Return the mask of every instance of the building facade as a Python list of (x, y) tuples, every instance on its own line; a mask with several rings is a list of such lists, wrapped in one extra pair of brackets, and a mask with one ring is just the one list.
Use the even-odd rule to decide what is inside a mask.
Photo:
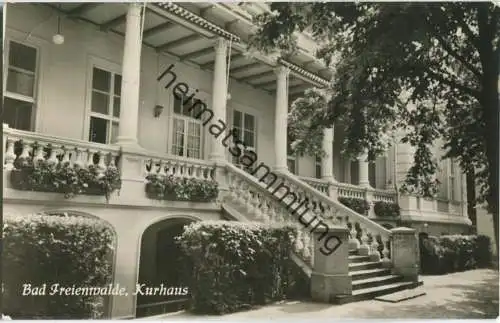
[[(195, 98), (210, 108), (215, 117), (235, 129), (249, 151), (253, 151), (261, 162), (276, 171), (294, 190), (328, 209), (344, 212), (366, 227), (385, 234), (387, 229), (402, 225), (431, 234), (467, 232), (470, 225), (466, 212), (464, 178), (456, 163), (448, 160), (442, 161), (438, 177), (442, 184), (437, 200), (397, 194), (395, 189), (403, 180), (413, 158), (412, 148), (399, 142), (373, 163), (368, 163), (365, 155), (351, 161), (339, 154), (343, 133), (335, 128), (325, 130), (325, 158), (293, 155), (288, 145), (286, 117), (291, 101), (311, 86), (326, 86), (333, 73), (314, 57), (315, 43), (306, 35), (299, 35), (300, 53), (286, 59), (253, 51), (247, 45), (251, 33), (255, 30), (250, 18), (268, 9), (262, 4), (187, 3), (137, 4), (109, 3), (64, 4), (9, 4), (5, 10), (3, 147), (4, 151), (4, 209), (6, 213), (58, 212), (65, 211), (96, 217), (108, 222), (117, 234), (114, 270), (114, 280), (132, 288), (146, 274), (139, 264), (147, 259), (154, 265), (155, 240), (143, 236), (148, 229), (161, 224), (162, 228), (201, 220), (224, 219), (227, 212), (237, 219), (246, 212), (222, 203), (159, 201), (148, 198), (143, 191), (147, 174), (166, 170), (179, 177), (216, 178), (221, 192), (242, 198), (246, 191), (253, 193), (246, 200), (258, 199), (254, 207), (267, 215), (271, 204), (261, 209), (263, 202), (273, 199), (259, 189), (256, 181), (236, 169), (239, 163), (218, 138), (211, 134), (203, 120), (181, 103)], [(21, 191), (13, 188), (7, 179), (16, 159), (30, 154), (47, 159), (59, 157), (70, 162), (94, 163), (105, 168), (118, 157), (122, 184), (119, 194), (113, 194), (108, 201), (100, 196), (77, 196), (69, 200), (56, 193)], [(109, 311), (113, 318), (135, 317), (141, 306), (135, 296), (113, 298)], [(365, 217), (339, 206), (339, 197), (366, 200), (372, 205)], [(373, 205), (379, 201), (400, 204), (401, 217), (389, 218), (375, 214)], [(35, 145), (51, 148), (58, 156), (45, 156)], [(15, 142), (21, 142), (21, 150), (15, 150)]]

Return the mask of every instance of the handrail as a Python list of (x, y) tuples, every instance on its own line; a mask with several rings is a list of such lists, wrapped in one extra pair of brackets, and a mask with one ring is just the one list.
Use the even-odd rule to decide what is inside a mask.
[(292, 174), (284, 173), (286, 172), (276, 171), (276, 173), (284, 177), (295, 185), (304, 190), (315, 195), (315, 198), (326, 204), (333, 206), (337, 209), (339, 209), (348, 215), (353, 217), (358, 221), (363, 223), (369, 228), (387, 236), (391, 236), (391, 231), (387, 229), (373, 221), (345, 206), (339, 202), (335, 201), (306, 183), (297, 178)]
[(62, 138), (51, 135), (44, 134), (10, 128), (4, 125), (3, 129), (3, 133), (9, 135), (15, 139), (37, 142), (35, 141), (42, 141), (55, 144), (67, 146), (74, 146), (81, 147), (89, 149), (94, 149), (110, 151), (114, 151), (118, 152), (121, 148), (117, 145), (111, 145), (91, 142), (77, 139), (67, 138)]

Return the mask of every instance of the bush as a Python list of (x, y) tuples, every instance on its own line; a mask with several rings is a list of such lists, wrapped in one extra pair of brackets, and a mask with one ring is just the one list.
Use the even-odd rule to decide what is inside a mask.
[(194, 223), (186, 227), (184, 233), (177, 239), (186, 258), (187, 267), (184, 272), (188, 275), (189, 289), (191, 293), (191, 308), (194, 312), (208, 314), (221, 314), (249, 308), (258, 304), (264, 304), (289, 297), (297, 296), (300, 291), (307, 287), (304, 277), (300, 275), (300, 270), (290, 257), (296, 232), (295, 226), (277, 226), (261, 224), (220, 221)]
[(475, 268), (488, 266), (491, 262), (491, 254), (489, 237), (485, 236), (463, 235), (447, 235), (438, 237), (430, 236), (422, 240), (420, 245), (421, 271), (424, 274), (442, 274), (473, 269)]
[(109, 167), (101, 174), (93, 164), (86, 168), (66, 163), (60, 163), (54, 164), (47, 160), (40, 160), (34, 163), (32, 158), (17, 158), (14, 164), (15, 168), (11, 172), (11, 182), (14, 189), (23, 190), (63, 193), (66, 198), (70, 198), (78, 194), (97, 195), (104, 195), (108, 200), (112, 192), (121, 188), (121, 178), (120, 173), (116, 167)]
[(369, 202), (363, 199), (353, 198), (344, 197), (340, 197), (338, 198), (339, 202), (348, 207), (356, 212), (361, 214), (364, 215), (368, 215), (368, 212), (370, 208)]
[[(3, 283), (3, 312), (14, 318), (75, 319), (98, 318), (103, 317), (104, 303), (104, 296), (50, 295), (51, 286), (57, 283), (64, 287), (103, 287), (111, 282), (112, 272), (112, 264), (111, 255), (113, 239), (112, 231), (99, 220), (74, 216), (54, 216), (42, 214), (33, 215), (19, 216), (8, 215), (4, 216), (2, 265)], [(40, 287), (46, 284), (46, 296), (23, 296), (23, 284), (29, 284), (33, 287)]]
[(400, 215), (400, 208), (398, 204), (397, 203), (393, 203), (381, 201), (378, 201), (374, 203), (374, 211), (376, 215), (376, 216), (383, 217), (399, 217)]
[(218, 196), (218, 182), (211, 180), (192, 178), (185, 178), (175, 177), (171, 175), (167, 176), (162, 176), (155, 174), (151, 174), (146, 177), (146, 193), (149, 198), (161, 200), (184, 201), (207, 202), (214, 201)]

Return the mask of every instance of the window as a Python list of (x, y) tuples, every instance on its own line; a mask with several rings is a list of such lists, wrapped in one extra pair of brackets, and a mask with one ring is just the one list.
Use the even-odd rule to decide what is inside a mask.
[(91, 108), (89, 136), (89, 141), (101, 143), (105, 144), (110, 143), (114, 143), (118, 134), (118, 129), (120, 113), (121, 75), (95, 67), (94, 66), (92, 73)]
[[(236, 135), (239, 140), (243, 142), (246, 148), (246, 151), (256, 151), (256, 119), (253, 115), (236, 110), (233, 110), (233, 128)], [(233, 164), (240, 165), (240, 158), (245, 154), (242, 152), (239, 157), (233, 155), (232, 160)]]
[(10, 41), (8, 51), (8, 62), (3, 114), (4, 123), (8, 123), (10, 127), (22, 130), (32, 131), (34, 127), (34, 119), (35, 115), (34, 111), (36, 102), (37, 63), (37, 49), (14, 41)]
[(455, 188), (456, 178), (456, 174), (455, 161), (452, 159), (449, 160), (450, 165), (449, 172), (449, 198), (451, 201), (455, 201), (457, 196), (456, 195)]
[(197, 112), (197, 105), (195, 105), (196, 99), (186, 102), (185, 103), (183, 98), (177, 98), (174, 94), (174, 103), (173, 110), (174, 114), (173, 119), (173, 131), (172, 154), (184, 157), (202, 159), (202, 126), (201, 117)]
[(315, 177), (319, 179), (321, 179), (322, 175), (321, 162), (321, 158), (317, 156), (315, 158)]

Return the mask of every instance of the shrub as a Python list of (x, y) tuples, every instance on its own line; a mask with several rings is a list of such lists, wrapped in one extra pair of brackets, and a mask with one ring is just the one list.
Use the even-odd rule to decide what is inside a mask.
[(300, 291), (307, 287), (304, 283), (305, 279), (300, 274), (300, 270), (290, 257), (296, 232), (294, 226), (278, 226), (261, 224), (220, 221), (194, 223), (186, 227), (184, 233), (177, 239), (187, 260), (187, 267), (184, 272), (190, 277), (189, 282), (190, 286), (192, 310), (199, 313), (218, 314), (228, 313), (292, 296), (297, 296)]
[(34, 163), (32, 158), (17, 158), (14, 164), (15, 168), (11, 172), (11, 183), (14, 188), (20, 190), (25, 190), (62, 193), (67, 199), (78, 194), (97, 195), (102, 195), (109, 199), (111, 192), (121, 189), (121, 178), (120, 173), (116, 167), (108, 167), (102, 174), (94, 165), (84, 168), (77, 165), (70, 165), (69, 162), (54, 164), (47, 160), (40, 160)]
[(480, 267), (488, 266), (491, 261), (491, 254), (489, 238), (485, 236), (463, 235), (447, 235), (438, 237), (430, 236), (422, 240), (420, 246), (421, 272), (425, 274), (442, 274), (473, 269)]
[(367, 215), (370, 208), (369, 202), (363, 199), (353, 198), (344, 197), (340, 197), (338, 198), (339, 202), (348, 207), (356, 212), (361, 214), (363, 215)]
[(397, 203), (393, 203), (381, 201), (378, 201), (374, 203), (374, 211), (376, 215), (376, 216), (383, 217), (399, 217), (400, 215), (400, 208), (398, 204)]
[[(101, 296), (50, 295), (51, 286), (57, 283), (64, 287), (102, 287), (110, 283), (112, 263), (111, 258), (113, 235), (110, 229), (98, 220), (84, 217), (68, 216), (52, 216), (44, 214), (20, 216), (7, 215), (4, 217), (2, 266), (3, 282), (3, 312), (14, 318), (79, 319), (103, 317), (105, 299)], [(46, 284), (46, 296), (22, 296), (23, 284), (30, 284), (34, 287), (40, 287)]]
[(149, 198), (161, 200), (186, 201), (207, 202), (214, 201), (218, 195), (218, 184), (215, 180), (210, 180), (194, 178), (185, 178), (175, 177), (172, 175), (166, 176), (162, 176), (155, 174), (151, 174), (146, 177), (146, 193)]

